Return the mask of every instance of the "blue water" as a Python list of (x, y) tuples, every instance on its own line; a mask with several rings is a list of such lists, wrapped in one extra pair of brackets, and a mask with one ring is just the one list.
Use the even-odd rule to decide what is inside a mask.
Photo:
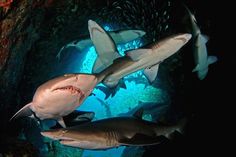
[[(95, 112), (95, 116), (94, 120), (117, 116), (122, 113), (125, 113), (137, 106), (139, 101), (146, 102), (156, 102), (160, 103), (164, 102), (166, 98), (163, 91), (150, 85), (149, 84), (142, 71), (138, 71), (125, 77), (124, 79), (127, 89), (122, 88), (116, 93), (114, 97), (110, 97), (105, 100), (105, 94), (101, 91), (95, 88), (93, 92), (96, 96), (91, 96), (87, 98), (84, 102), (78, 109), (84, 111), (91, 111)], [(73, 52), (70, 52), (71, 54), (68, 59), (69, 63), (64, 66), (64, 69), (59, 69), (64, 73), (91, 73), (94, 62), (97, 56), (94, 46), (90, 47), (79, 53), (77, 49), (73, 49)], [(112, 149), (98, 151), (84, 150), (83, 157), (106, 157), (111, 156), (116, 157), (120, 157), (125, 147), (124, 146)], [(141, 39), (137, 39), (128, 43), (116, 46), (119, 52), (123, 57), (125, 50), (136, 49), (143, 45)], [(142, 119), (152, 120), (151, 115), (145, 115)], [(104, 103), (101, 104), (98, 99), (102, 100)], [(108, 25), (104, 29), (109, 30)], [(102, 83), (98, 85), (103, 86)]]

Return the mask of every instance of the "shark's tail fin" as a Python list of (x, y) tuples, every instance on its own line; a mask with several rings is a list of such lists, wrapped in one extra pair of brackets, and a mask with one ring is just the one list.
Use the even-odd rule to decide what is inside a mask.
[(182, 134), (184, 133), (184, 129), (186, 125), (187, 121), (187, 119), (185, 118), (181, 119), (176, 125), (176, 131)]
[(193, 21), (193, 22), (197, 23), (197, 21), (194, 15), (187, 6), (186, 4), (183, 4), (184, 7), (188, 13), (190, 17)]
[(173, 139), (175, 135), (175, 132), (179, 132), (180, 134), (184, 134), (184, 129), (186, 125), (187, 121), (187, 120), (188, 119), (184, 118), (180, 120), (174, 125), (169, 124), (163, 121), (162, 120), (158, 122), (158, 124), (159, 128), (156, 130), (157, 134), (159, 134), (160, 128), (161, 127), (162, 127), (164, 128), (160, 130), (166, 130), (163, 132), (163, 136), (164, 136), (168, 139)]
[(26, 105), (22, 108), (15, 114), (14, 114), (10, 120), (10, 121), (14, 119), (16, 119), (22, 117), (30, 116), (34, 113), (33, 112), (30, 108), (30, 107), (32, 104), (32, 102)]
[(120, 56), (118, 53), (118, 51), (115, 44), (113, 40), (110, 36), (102, 27), (98, 25), (95, 21), (89, 20), (88, 23), (88, 27), (90, 35), (90, 37), (93, 43), (96, 50), (98, 56), (93, 67), (93, 73), (99, 73), (113, 63), (113, 60), (120, 57)]

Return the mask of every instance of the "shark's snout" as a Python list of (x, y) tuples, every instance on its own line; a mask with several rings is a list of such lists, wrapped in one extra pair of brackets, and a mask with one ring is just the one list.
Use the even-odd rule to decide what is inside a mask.
[(54, 135), (56, 134), (48, 131), (44, 131), (40, 133), (42, 134), (41, 135), (45, 137), (49, 137), (48, 138), (56, 140), (58, 138)]
[(88, 22), (88, 26), (91, 27), (95, 27), (96, 25), (96, 24), (93, 20), (89, 20)]
[(176, 40), (178, 40), (183, 42), (183, 44), (185, 44), (191, 39), (192, 35), (188, 33), (184, 33), (186, 34), (181, 34), (176, 36), (176, 37), (173, 38)]
[(187, 33), (185, 34), (184, 35), (187, 41), (189, 41), (192, 37), (192, 35)]

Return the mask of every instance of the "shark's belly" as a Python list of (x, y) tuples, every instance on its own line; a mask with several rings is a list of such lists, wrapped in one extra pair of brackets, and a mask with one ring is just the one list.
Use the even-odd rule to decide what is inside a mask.
[(119, 146), (119, 145), (118, 141), (119, 135), (116, 131), (112, 130), (108, 130), (105, 128), (96, 128), (96, 127), (91, 130), (89, 128), (85, 128), (81, 127), (82, 128), (75, 130), (77, 131), (70, 135), (69, 136), (70, 138), (75, 140), (74, 145), (70, 145), (73, 146), (85, 149), (105, 149)]

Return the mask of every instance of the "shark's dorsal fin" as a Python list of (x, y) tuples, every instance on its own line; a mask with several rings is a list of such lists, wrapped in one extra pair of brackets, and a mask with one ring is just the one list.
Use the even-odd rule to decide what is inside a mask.
[(144, 55), (148, 55), (146, 56), (151, 55), (149, 54), (153, 51), (150, 49), (134, 49), (136, 50), (127, 51), (126, 54), (128, 56), (134, 61), (136, 61), (144, 57)]
[(17, 118), (22, 117), (30, 116), (34, 113), (33, 112), (30, 107), (33, 103), (32, 102), (26, 105), (22, 108), (15, 114), (14, 114), (10, 120), (10, 121)]
[(217, 63), (218, 58), (215, 56), (208, 56), (208, 61), (207, 59), (208, 65), (215, 63), (216, 61)]
[(193, 22), (197, 23), (197, 21), (194, 15), (190, 10), (184, 3), (183, 5), (187, 11), (190, 17), (193, 21)]
[(95, 21), (89, 20), (88, 23), (88, 27), (90, 35), (91, 40), (93, 43), (96, 50), (97, 54), (98, 55), (93, 68), (93, 73), (98, 73), (100, 72), (113, 63), (113, 60), (120, 57), (116, 45), (113, 40), (110, 36), (102, 27), (98, 25)]
[(139, 119), (142, 119), (142, 116), (144, 111), (142, 107), (140, 108), (136, 111), (135, 112), (133, 115), (135, 117)]
[(157, 75), (159, 67), (159, 64), (157, 64), (151, 67), (149, 67), (144, 70), (144, 74), (148, 79), (151, 84), (155, 79)]
[(66, 125), (63, 119), (63, 117), (61, 117), (57, 119), (57, 122), (64, 128), (66, 128)]
[(191, 71), (194, 72), (195, 72), (199, 70), (200, 65), (198, 63), (197, 66)]
[(100, 58), (97, 58), (93, 66), (92, 71), (95, 72), (100, 72), (108, 66), (105, 64), (104, 63)]
[(120, 83), (119, 83), (121, 88), (127, 89), (127, 87), (125, 83), (124, 78), (122, 78), (121, 80), (120, 78)]
[(139, 100), (138, 103), (138, 105), (145, 103), (144, 102)]
[(117, 81), (116, 81), (112, 84), (105, 83), (103, 82), (105, 86), (106, 87), (102, 86), (96, 86), (96, 89), (98, 89), (102, 91), (105, 95), (105, 99), (107, 99), (111, 96), (112, 97), (116, 94), (119, 89), (122, 88), (127, 89), (126, 85), (123, 78), (122, 79), (121, 78), (117, 84)]

